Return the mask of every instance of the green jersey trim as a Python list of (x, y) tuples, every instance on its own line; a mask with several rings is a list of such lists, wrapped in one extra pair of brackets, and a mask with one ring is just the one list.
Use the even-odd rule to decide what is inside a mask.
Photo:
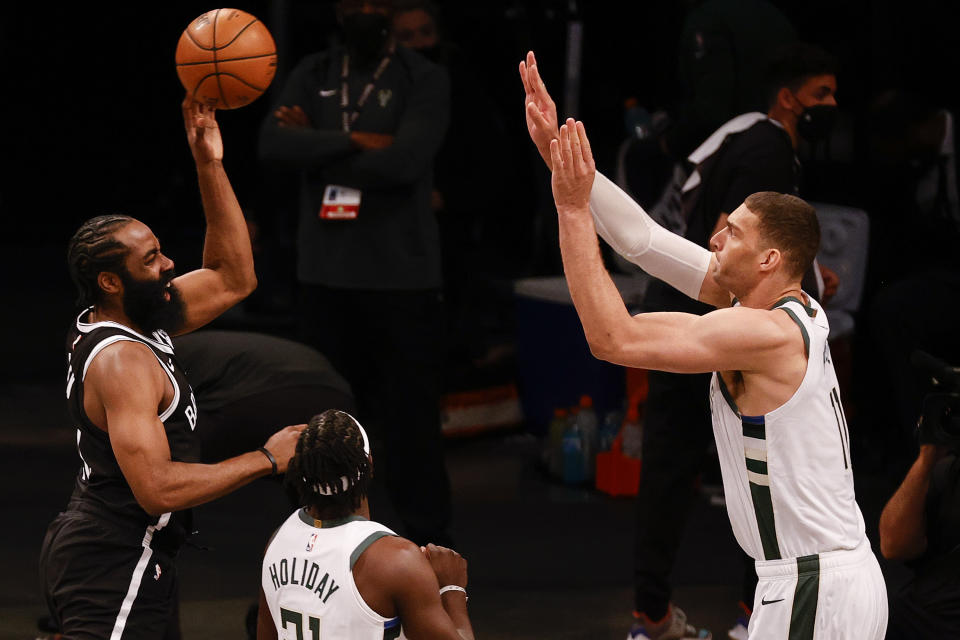
[(809, 317), (814, 318), (817, 314), (817, 310), (803, 303), (803, 301), (794, 296), (787, 296), (777, 301), (771, 308), (772, 309), (778, 308), (782, 305), (788, 302), (796, 302), (802, 306)]
[(787, 313), (794, 321), (798, 326), (800, 328), (804, 344), (806, 356), (809, 358), (810, 344), (810, 338), (806, 328), (794, 311), (787, 307), (779, 307), (777, 308)]
[(381, 538), (395, 535), (385, 531), (376, 531), (367, 536), (355, 549), (351, 554), (349, 564), (351, 571), (362, 553), (374, 542)]
[(797, 557), (798, 577), (793, 602), (788, 639), (793, 640), (812, 640), (814, 636), (814, 631), (818, 599), (820, 566), (818, 555)]

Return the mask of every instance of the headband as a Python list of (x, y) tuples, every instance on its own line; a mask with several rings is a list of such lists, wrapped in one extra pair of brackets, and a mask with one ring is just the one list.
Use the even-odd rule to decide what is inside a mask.
[[(370, 447), (368, 437), (365, 431), (358, 421), (351, 414), (344, 412), (339, 412), (349, 417), (354, 423), (358, 429), (362, 437), (364, 453), (368, 456), (370, 455)], [(329, 485), (317, 483), (313, 485), (313, 490), (320, 495), (326, 496), (330, 496), (341, 491), (334, 491), (334, 485)], [(350, 488), (351, 484), (350, 479), (346, 476), (341, 476), (340, 481), (342, 485), (342, 491), (346, 491)], [(357, 480), (361, 477), (358, 471)], [(306, 483), (306, 477), (302, 478)]]

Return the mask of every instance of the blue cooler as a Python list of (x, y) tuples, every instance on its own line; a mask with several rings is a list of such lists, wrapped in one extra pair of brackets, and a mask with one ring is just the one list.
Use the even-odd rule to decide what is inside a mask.
[[(516, 352), (518, 390), (527, 428), (534, 435), (544, 435), (556, 407), (571, 407), (579, 404), (580, 397), (585, 394), (591, 396), (600, 421), (608, 410), (623, 409), (625, 390), (625, 371), (622, 367), (598, 360), (591, 354), (564, 277), (543, 277), (518, 280), (513, 284), (516, 307)], [(637, 303), (639, 283), (629, 276), (614, 276), (614, 280), (630, 307)]]

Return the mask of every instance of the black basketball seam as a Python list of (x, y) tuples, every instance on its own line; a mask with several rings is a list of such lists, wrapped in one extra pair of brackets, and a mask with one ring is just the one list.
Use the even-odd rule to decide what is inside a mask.
[(230, 77), (251, 88), (261, 92), (265, 91), (266, 87), (262, 88), (252, 84), (244, 79), (232, 73), (226, 72), (220, 72), (217, 76), (226, 76)]
[(223, 102), (227, 109), (231, 107), (230, 106), (224, 95), (223, 89), (220, 80), (220, 76), (217, 55), (217, 48), (216, 46), (217, 40), (216, 36), (218, 20), (221, 9), (217, 9), (217, 13), (214, 20), (213, 27), (213, 41), (214, 45), (213, 52), (213, 58), (214, 70), (216, 77), (216, 81), (219, 95), (219, 99)]
[[(251, 22), (246, 25), (239, 31), (237, 33), (232, 39), (221, 47), (218, 48), (222, 49), (229, 46), (246, 30), (254, 23), (258, 22), (258, 19), (254, 18)], [(216, 40), (214, 40), (214, 44), (216, 45)]]
[(194, 88), (194, 96), (202, 83), (211, 77), (216, 76), (218, 81), (218, 87), (219, 85), (219, 76), (228, 76), (245, 85), (251, 88), (261, 92), (265, 91), (266, 87), (261, 88), (232, 73), (226, 72), (216, 72), (212, 73), (209, 73), (198, 80)]
[[(262, 54), (251, 56), (222, 59), (218, 61), (223, 63), (237, 61), (249, 60), (268, 57), (276, 56), (276, 53), (270, 53), (268, 54)], [(177, 63), (177, 66), (193, 66), (207, 64), (211, 64), (211, 60), (205, 60), (203, 61)]]
[[(260, 21), (256, 18), (255, 18), (241, 29), (228, 43), (218, 47), (216, 44), (216, 15), (215, 17), (213, 27), (214, 31), (213, 44), (211, 47), (207, 47), (200, 44), (187, 29), (185, 33), (192, 43), (196, 45), (200, 49), (206, 51), (216, 51), (228, 47), (246, 30), (253, 24)], [(220, 9), (217, 10), (217, 15), (219, 15)]]
[(188, 29), (184, 32), (191, 42), (199, 48), (199, 49), (207, 51), (211, 50), (211, 49), (200, 44), (191, 34)]

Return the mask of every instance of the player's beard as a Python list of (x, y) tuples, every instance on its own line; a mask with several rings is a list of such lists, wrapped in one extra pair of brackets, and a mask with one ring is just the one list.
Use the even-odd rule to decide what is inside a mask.
[[(174, 333), (183, 326), (185, 319), (185, 310), (183, 300), (175, 286), (166, 286), (177, 275), (172, 270), (164, 274), (157, 280), (138, 280), (128, 273), (121, 273), (120, 276), (124, 286), (123, 308), (126, 315), (138, 328), (148, 334), (158, 330)], [(169, 292), (170, 300), (164, 296)]]

